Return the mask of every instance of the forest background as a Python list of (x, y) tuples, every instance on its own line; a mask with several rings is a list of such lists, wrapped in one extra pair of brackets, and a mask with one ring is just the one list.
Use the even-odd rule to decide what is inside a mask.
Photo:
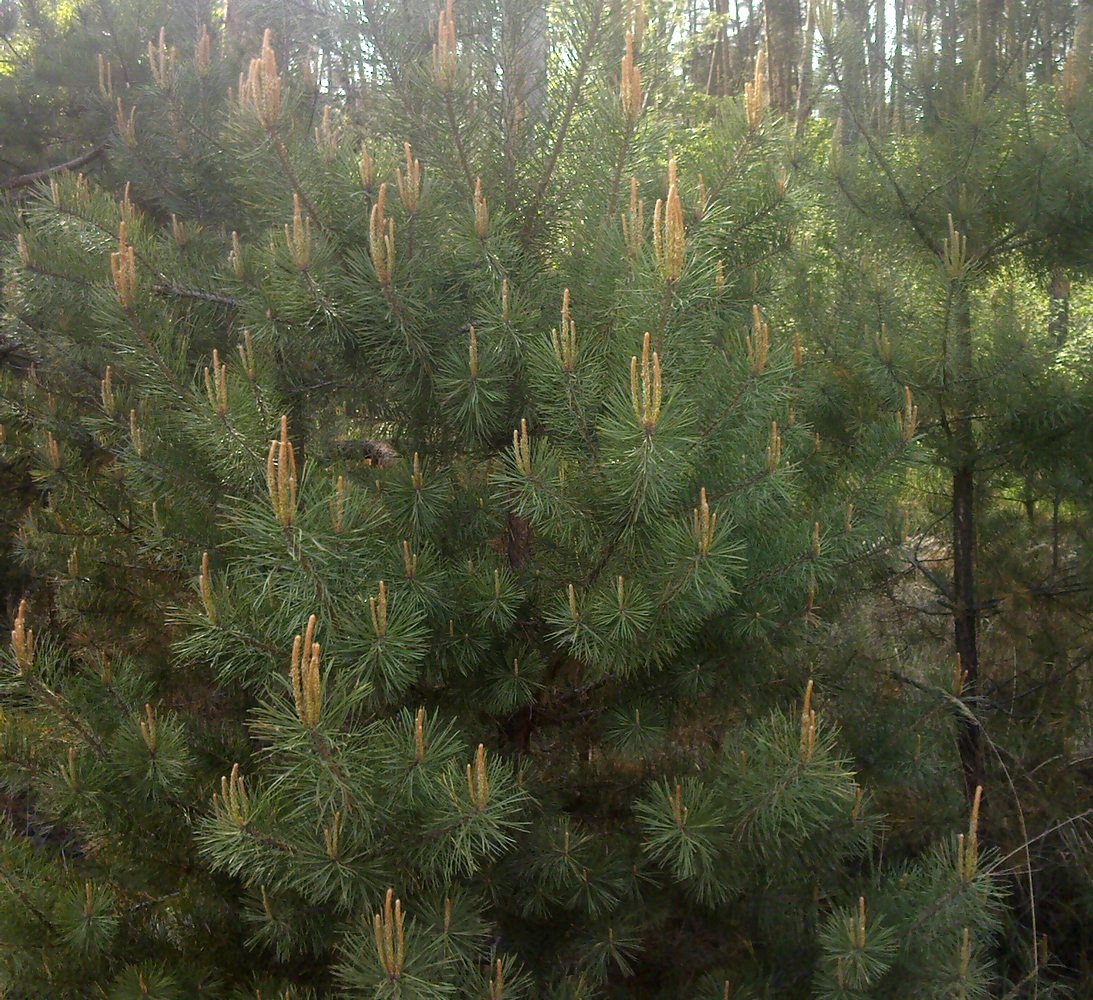
[(0, 61), (2, 585), (12, 632), (0, 682), (0, 995), (14, 997), (1042, 997), (1090, 995), (1093, 904), (1091, 504), (1093, 497), (1093, 5), (1062, 0), (768, 0), (383, 2), (1, 0)]

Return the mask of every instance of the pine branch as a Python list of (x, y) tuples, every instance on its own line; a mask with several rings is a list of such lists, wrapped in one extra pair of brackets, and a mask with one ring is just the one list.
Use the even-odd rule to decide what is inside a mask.
[(31, 902), (30, 898), (19, 888), (0, 867), (0, 880), (8, 889), (45, 928), (51, 936), (55, 934), (54, 926), (41, 910)]
[(598, 38), (603, 8), (602, 4), (593, 4), (593, 19), (586, 37), (586, 41), (580, 55), (569, 97), (565, 106), (558, 132), (550, 152), (527, 214), (524, 226), (525, 236), (529, 232), (533, 221), (539, 215), (545, 195), (548, 189), (559, 157), (564, 146), (570, 124), (590, 65), (592, 53)]
[(0, 183), (0, 190), (11, 190), (31, 186), (57, 173), (77, 169), (95, 160), (105, 152), (106, 142), (98, 144), (90, 150), (66, 162), (20, 175)]
[(36, 676), (30, 675), (24, 677), (28, 685), (35, 689), (43, 698), (85, 741), (93, 750), (100, 760), (105, 760), (106, 756), (105, 748), (100, 740), (96, 735), (69, 707), (65, 699), (54, 691)]
[(475, 180), (463, 144), (460, 130), (456, 119), (454, 107), (450, 91), (445, 91), (444, 100), (447, 119), (457, 154), (458, 160), (463, 172), (469, 191), (473, 194), (475, 187)]
[(293, 190), (306, 210), (309, 216), (324, 235), (328, 235), (328, 230), (303, 186), (291, 162), (288, 151), (274, 125), (267, 128), (267, 134), (285, 176)]
[(859, 133), (863, 136), (873, 158), (884, 174), (898, 201), (905, 219), (909, 222), (924, 246), (936, 255), (940, 255), (940, 247), (927, 231), (922, 221), (910, 203), (890, 164), (872, 134), (861, 119), (857, 109), (847, 92), (845, 84), (836, 67), (834, 58), (830, 53), (830, 40), (823, 38), (825, 51), (828, 55), (829, 69), (839, 94), (841, 105), (851, 117)]
[(636, 122), (632, 122), (628, 117), (622, 141), (617, 156), (609, 192), (607, 215), (608, 220), (613, 221), (617, 206), (617, 201), (621, 182), (621, 178), (633, 132), (636, 126)]
[(153, 286), (153, 291), (160, 295), (167, 297), (188, 298), (228, 306), (234, 308), (240, 308), (243, 304), (239, 299), (203, 290), (186, 288), (164, 279)]

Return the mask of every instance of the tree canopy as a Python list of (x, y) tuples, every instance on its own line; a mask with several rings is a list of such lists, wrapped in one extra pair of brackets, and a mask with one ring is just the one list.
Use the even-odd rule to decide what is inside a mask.
[(0, 81), (6, 179), (0, 444), (8, 480), (11, 636), (0, 674), (0, 995), (15, 997), (447, 997), (969, 998), (1078, 996), (1089, 982), (1081, 940), (1088, 902), (1089, 418), (1090, 14), (1084, 7), (785, 4), (507, 3), (268, 5), (249, 0), (220, 11), (194, 5), (12, 8)]

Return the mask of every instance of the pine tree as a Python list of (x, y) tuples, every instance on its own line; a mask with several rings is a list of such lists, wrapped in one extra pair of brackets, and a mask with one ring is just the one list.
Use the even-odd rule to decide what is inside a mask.
[[(1032, 831), (1067, 827), (1084, 807), (1088, 777), (1077, 767), (1075, 744), (1087, 730), (1077, 665), (1088, 642), (1087, 604), (1075, 589), (1088, 573), (1089, 420), (1093, 405), (1086, 376), (1087, 348), (1065, 351), (1068, 281), (1089, 275), (1088, 9), (1067, 8), (1069, 44), (1052, 80), (1038, 84), (1032, 58), (982, 7), (952, 8), (967, 29), (937, 46), (917, 25), (908, 34), (903, 135), (872, 122), (854, 80), (849, 49), (858, 37), (826, 11), (819, 19), (824, 48), (821, 65), (837, 96), (838, 128), (817, 127), (808, 140), (824, 135), (830, 145), (801, 155), (823, 204), (810, 244), (798, 249), (795, 309), (833, 361), (825, 414), (813, 417), (834, 448), (851, 444), (855, 420), (866, 420), (910, 387), (919, 416), (922, 467), (906, 497), (913, 516), (903, 558), (922, 589), (922, 609), (947, 621), (946, 651), (953, 663), (953, 683), (937, 693), (937, 705), (957, 714), (968, 801), (981, 783), (996, 792), (988, 810), (998, 824), (985, 835), (1025, 867), (1014, 888), (1034, 927), (1045, 891), (1035, 885), (1040, 877), (1074, 900), (1085, 894), (1086, 877), (1058, 853), (1039, 866), (1028, 849)], [(1081, 933), (1069, 915), (1038, 922), (1064, 951)], [(1033, 12), (1017, 6), (1006, 16), (1032, 30)], [(919, 683), (913, 672), (899, 671), (901, 684)], [(1081, 973), (1072, 949), (1065, 961)], [(1036, 944), (1022, 946), (1035, 960)]]
[(118, 91), (149, 82), (149, 67), (143, 53), (149, 37), (163, 25), (176, 37), (189, 37), (195, 20), (195, 8), (189, 3), (128, 4), (124, 2), (107, 5), (80, 2), (64, 5), (45, 5), (29, 0), (12, 0), (0, 14), (0, 149), (0, 192), (19, 191), (59, 168), (94, 170), (107, 147), (109, 135), (107, 124), (114, 110), (95, 99), (101, 86), (117, 84)]
[(979, 798), (962, 807), (946, 718), (897, 750), (898, 761), (935, 771), (932, 844), (894, 859), (881, 849), (882, 795), (840, 732), (839, 719), (916, 711), (915, 704), (862, 705), (860, 678), (819, 667), (827, 620), (880, 569), (899, 524), (890, 507), (917, 437), (917, 403), (908, 393), (861, 424), (856, 448), (833, 450), (810, 422), (831, 375), (794, 330), (785, 287), (795, 204), (758, 72), (745, 100), (723, 103), (691, 139), (670, 90), (671, 25), (591, 3), (555, 10), (547, 90), (536, 121), (502, 74), (509, 35), (493, 13), (447, 5), (426, 53), (390, 18), (369, 25), (377, 64), (369, 89), (336, 110), (320, 106), (320, 73), (271, 35), (236, 79), (232, 45), (199, 34), (191, 56), (162, 37), (149, 48), (150, 85), (115, 95), (110, 171), (129, 182), (114, 191), (77, 174), (55, 177), (21, 208), (4, 328), (35, 363), (5, 387), (5, 448), (29, 455), (45, 501), (22, 525), (20, 547), (40, 586), (16, 613), (3, 678), (2, 779), (25, 813), (0, 842), (0, 959), (11, 996), (377, 996), (406, 998), (655, 996), (986, 997), (1000, 888), (978, 845)]
[[(143, 56), (148, 40), (165, 23), (172, 34), (185, 36), (192, 27), (194, 11), (185, 4), (70, 3), (46, 5), (18, 0), (0, 9), (0, 201), (0, 238), (6, 246), (15, 239), (19, 216), (7, 210), (37, 185), (65, 171), (81, 170), (92, 176), (110, 167), (105, 161), (115, 109), (99, 98), (114, 90), (115, 76), (119, 93), (129, 86), (143, 85), (150, 79), (148, 62)], [(0, 466), (0, 591), (6, 604), (14, 595), (16, 604), (25, 573), (11, 553), (11, 538), (33, 492), (23, 455)], [(18, 370), (28, 363), (16, 343), (5, 339), (0, 342), (0, 366)]]

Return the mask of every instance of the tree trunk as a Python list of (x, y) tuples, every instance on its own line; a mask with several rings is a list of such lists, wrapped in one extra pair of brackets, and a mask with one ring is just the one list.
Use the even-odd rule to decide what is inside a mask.
[(764, 7), (764, 26), (766, 38), (767, 69), (769, 84), (770, 105), (775, 111), (787, 115), (793, 107), (794, 79), (799, 51), (797, 40), (800, 23), (800, 12), (798, 0), (766, 0)]
[(1040, 41), (1041, 59), (1039, 67), (1040, 82), (1045, 83), (1051, 82), (1055, 69), (1054, 34), (1050, 6), (1046, 2), (1042, 8), (1040, 23)]
[(997, 72), (999, 29), (1002, 14), (1000, 0), (978, 0), (976, 11), (976, 28), (977, 56), (981, 66), (982, 79), (989, 83), (993, 82)]
[(1026, 473), (1024, 480), (1024, 487), (1023, 502), (1025, 509), (1026, 519), (1031, 528), (1035, 523), (1036, 515), (1036, 505), (1035, 482), (1032, 473)]
[(708, 95), (722, 97), (729, 93), (728, 79), (729, 57), (728, 51), (729, 43), (727, 27), (727, 0), (711, 0), (710, 9), (716, 20), (716, 30), (710, 57), (706, 91)]
[(798, 75), (797, 110), (796, 115), (796, 136), (800, 138), (811, 111), (811, 86), (813, 67), (813, 47), (817, 0), (808, 0), (806, 17)]
[[(1053, 269), (1050, 283), (1049, 330), (1056, 352), (1066, 345), (1069, 333), (1069, 310), (1070, 280), (1064, 268), (1057, 266)], [(1060, 519), (1061, 491), (1057, 482), (1053, 489), (1052, 502), (1052, 579), (1058, 576), (1060, 565)]]
[(869, 121), (869, 104), (867, 96), (867, 66), (868, 0), (848, 0), (845, 9), (845, 16), (853, 26), (849, 36), (853, 39), (853, 49), (847, 46), (843, 70), (845, 93), (840, 109), (839, 124), (843, 145), (850, 146), (856, 139), (855, 115), (860, 120)]
[(754, 8), (754, 0), (746, 0), (747, 10), (747, 33), (749, 37), (747, 46), (744, 51), (744, 59), (740, 68), (746, 80), (754, 69), (754, 60), (757, 56), (758, 43), (760, 39), (760, 30), (757, 24)]
[[(974, 699), (978, 691), (979, 681), (976, 592), (976, 536), (974, 467), (962, 463), (952, 471), (952, 524), (954, 641), (962, 669), (967, 673), (963, 694)], [(966, 789), (970, 797), (982, 782), (983, 760), (981, 732), (977, 723), (962, 713), (958, 719), (958, 745)]]
[(514, 39), (514, 56), (511, 69), (511, 84), (506, 95), (509, 109), (509, 121), (515, 124), (516, 128), (532, 126), (541, 120), (545, 106), (548, 50), (548, 28), (547, 9), (544, 4), (527, 5), (510, 3), (508, 7), (510, 30)]
[[(955, 315), (956, 333), (953, 356), (953, 371), (956, 402), (953, 419), (954, 455), (951, 486), (952, 515), (953, 603), (954, 641), (962, 669), (966, 672), (965, 695), (974, 701), (979, 690), (979, 665), (977, 636), (978, 610), (976, 580), (977, 548), (976, 521), (975, 444), (972, 422), (973, 353), (970, 305), (964, 288), (958, 288)], [(958, 746), (968, 797), (983, 780), (983, 747), (981, 731), (976, 721), (962, 712), (958, 719)]]
[(957, 40), (959, 36), (959, 23), (954, 0), (941, 0), (942, 8), (940, 21), (941, 35), (941, 68), (945, 80), (951, 81), (958, 59), (958, 51)]
[(719, 52), (719, 96), (725, 96), (733, 92), (730, 83), (732, 72), (732, 56), (728, 20), (728, 0), (721, 0), (719, 7), (722, 17), (718, 33), (720, 47)]
[(1052, 272), (1049, 290), (1050, 299), (1049, 310), (1049, 335), (1053, 341), (1054, 347), (1057, 351), (1066, 345), (1069, 331), (1069, 307), (1070, 281), (1064, 269), (1056, 266)]
[(1060, 519), (1061, 491), (1057, 485), (1053, 491), (1052, 504), (1052, 580), (1056, 579), (1058, 575), (1060, 566)]
[(874, 28), (870, 75), (870, 87), (873, 99), (872, 115), (877, 131), (882, 134), (887, 130), (886, 105), (886, 75), (885, 52), (887, 28), (886, 21), (886, 0), (877, 0)]
[(905, 23), (905, 0), (894, 0), (894, 28), (895, 46), (893, 56), (890, 105), (891, 119), (891, 127), (896, 135), (903, 135), (903, 85), (904, 57), (903, 52)]

